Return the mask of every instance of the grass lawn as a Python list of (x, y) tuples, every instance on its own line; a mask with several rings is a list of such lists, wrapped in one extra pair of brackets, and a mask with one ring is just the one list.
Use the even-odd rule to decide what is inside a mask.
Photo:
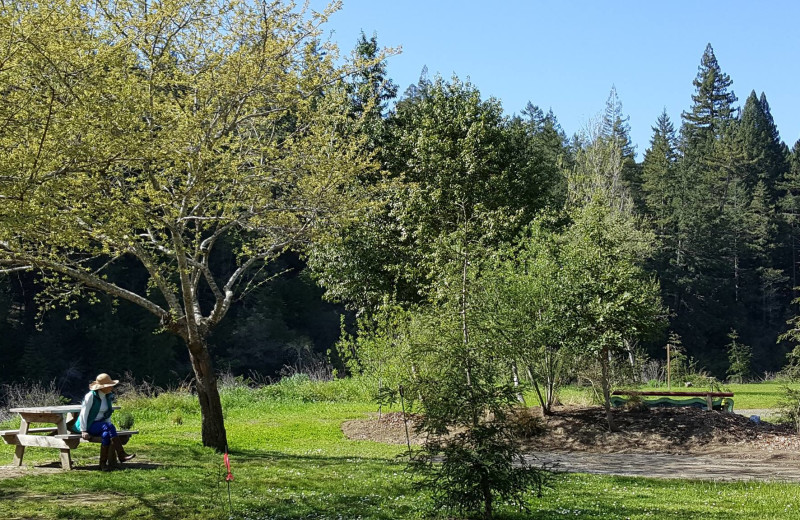
[[(340, 383), (339, 389), (294, 381), (295, 388), (223, 389), (223, 396), (234, 477), (230, 487), (234, 519), (407, 519), (428, 517), (426, 496), (414, 490), (402, 459), (404, 447), (344, 439), (339, 426), (343, 420), (363, 417), (377, 408)], [(122, 400), (122, 406), (133, 413), (139, 433), (127, 447), (137, 453), (139, 467), (108, 473), (95, 472), (99, 450), (96, 445), (82, 446), (73, 452), (76, 469), (70, 472), (49, 472), (34, 468), (21, 477), (0, 479), (0, 519), (111, 518), (172, 519), (229, 519), (228, 500), (221, 455), (200, 446), (199, 415), (194, 397), (171, 392), (152, 399), (142, 398)], [(800, 519), (800, 485), (769, 483), (716, 484), (707, 482), (671, 481), (579, 475), (558, 475), (543, 498), (530, 497), (530, 513), (503, 512), (501, 518), (644, 519)], [(36, 465), (58, 461), (57, 451), (30, 448), (24, 462)], [(0, 465), (11, 464), (13, 447), (0, 444)]]

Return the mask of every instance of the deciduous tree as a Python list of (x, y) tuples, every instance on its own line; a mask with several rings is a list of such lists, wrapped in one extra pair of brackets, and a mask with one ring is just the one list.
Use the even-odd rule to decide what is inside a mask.
[[(362, 139), (346, 133), (343, 109), (347, 96), (339, 81), (353, 69), (334, 65), (336, 49), (319, 40), (320, 26), (330, 13), (297, 12), (292, 4), (271, 1), (185, 0), (166, 2), (135, 0), (95, 4), (92, 8), (66, 0), (3, 2), (0, 12), (0, 119), (0, 263), (6, 270), (33, 269), (41, 271), (67, 304), (78, 293), (103, 292), (139, 305), (157, 317), (164, 329), (183, 338), (189, 351), (202, 414), (202, 444), (222, 450), (227, 442), (218, 390), (207, 339), (235, 301), (263, 280), (256, 272), (288, 248), (304, 245), (332, 221), (347, 217), (356, 190), (353, 179), (373, 167), (362, 152)], [(150, 275), (146, 287), (105, 276), (109, 266), (122, 257), (136, 260)], [(231, 260), (221, 272), (212, 270), (223, 243)]]

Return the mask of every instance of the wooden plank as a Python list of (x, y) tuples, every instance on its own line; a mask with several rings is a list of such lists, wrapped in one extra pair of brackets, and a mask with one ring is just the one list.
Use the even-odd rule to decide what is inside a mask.
[(61, 439), (54, 436), (28, 435), (22, 434), (18, 434), (15, 436), (7, 436), (3, 437), (6, 443), (23, 447), (38, 447), (62, 449), (76, 448), (79, 443), (80, 439)]
[[(21, 414), (24, 413), (53, 413), (57, 414), (80, 413), (81, 407), (80, 403), (73, 405), (46, 406), (42, 407), (22, 407), (10, 408), (8, 412)], [(118, 405), (113, 406), (113, 410), (117, 410), (121, 407)]]
[(63, 422), (63, 415), (57, 413), (43, 412), (26, 412), (19, 414), (29, 423), (41, 423), (58, 424), (59, 422)]
[[(83, 440), (81, 434), (68, 434), (64, 435), (55, 435), (54, 437), (59, 439), (68, 440), (77, 440), (81, 442), (86, 442), (99, 443), (102, 441), (102, 437), (98, 436), (90, 436), (89, 440)], [(140, 433), (137, 431), (118, 431), (117, 433), (121, 440), (123, 444), (127, 443), (131, 436)]]
[(60, 449), (60, 458), (62, 466), (62, 469), (67, 470), (71, 470), (72, 468), (71, 453), (71, 449)]
[(47, 413), (64, 414), (69, 412), (76, 413), (80, 413), (81, 406), (79, 405), (63, 405), (55, 406), (33, 407), (18, 407), (9, 409), (9, 412), (22, 414), (23, 413)]
[[(40, 428), (29, 428), (27, 433), (57, 433), (57, 427), (42, 427)], [(20, 433), (18, 428), (14, 430), (0, 430), (0, 436), (16, 434)]]
[[(25, 449), (25, 445), (18, 444), (15, 450), (14, 458), (12, 464), (16, 466), (21, 466), (23, 460)], [(26, 434), (29, 429), (29, 425), (23, 416), (21, 420), (19, 431), (20, 434)], [(9, 441), (4, 437), (5, 442)], [(14, 437), (14, 440), (17, 440), (17, 437)]]

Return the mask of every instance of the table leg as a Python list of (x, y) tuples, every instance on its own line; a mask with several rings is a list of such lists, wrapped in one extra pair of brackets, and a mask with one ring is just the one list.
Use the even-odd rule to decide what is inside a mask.
[[(15, 451), (14, 459), (12, 464), (16, 466), (21, 466), (23, 459), (25, 450), (25, 446), (17, 445)], [(21, 418), (20, 426), (19, 430), (19, 434), (27, 434), (29, 429), (29, 424), (25, 418)]]

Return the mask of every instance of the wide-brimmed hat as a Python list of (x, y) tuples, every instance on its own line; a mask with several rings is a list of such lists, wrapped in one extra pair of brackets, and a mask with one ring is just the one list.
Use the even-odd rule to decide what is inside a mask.
[(110, 376), (106, 373), (102, 373), (97, 376), (96, 380), (89, 384), (89, 390), (97, 390), (112, 387), (118, 384), (120, 380), (112, 380)]

